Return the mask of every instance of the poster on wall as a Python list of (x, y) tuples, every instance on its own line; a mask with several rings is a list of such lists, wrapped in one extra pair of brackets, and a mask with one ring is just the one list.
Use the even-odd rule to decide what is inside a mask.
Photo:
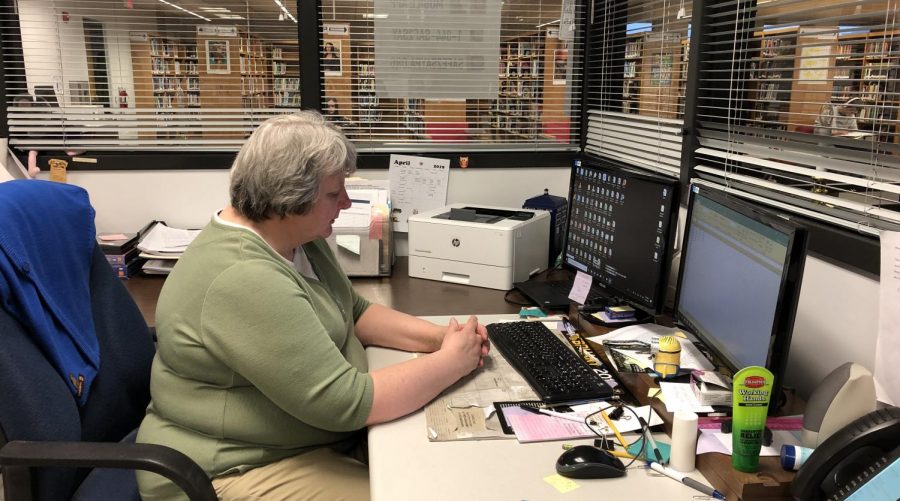
[(393, 228), (394, 232), (408, 232), (408, 220), (409, 216), (446, 205), (447, 191), (449, 179), (449, 159), (433, 158), (392, 154), (390, 157), (389, 178)]
[(229, 40), (206, 40), (206, 55), (207, 73), (212, 74), (231, 74), (229, 52)]
[(496, 99), (498, 94), (498, 63), (500, 56), (501, 1), (493, 0), (417, 0), (374, 0), (374, 61), (376, 93), (381, 98), (414, 99)]
[(322, 68), (325, 76), (341, 76), (342, 74), (341, 56), (342, 42), (340, 39), (326, 39), (323, 46), (323, 56), (321, 60)]
[(671, 55), (664, 55), (662, 56), (653, 56), (651, 67), (651, 80), (650, 85), (655, 87), (664, 86), (668, 86), (671, 84), (672, 74), (672, 68), (673, 60)]
[(554, 49), (553, 68), (553, 85), (565, 85), (566, 81), (566, 76), (568, 64), (568, 49), (564, 48), (562, 49)]

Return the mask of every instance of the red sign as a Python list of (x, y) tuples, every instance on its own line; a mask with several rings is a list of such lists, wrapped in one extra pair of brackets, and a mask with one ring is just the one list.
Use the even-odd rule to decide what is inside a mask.
[(765, 378), (761, 376), (747, 376), (744, 381), (744, 385), (749, 388), (759, 388), (765, 385)]

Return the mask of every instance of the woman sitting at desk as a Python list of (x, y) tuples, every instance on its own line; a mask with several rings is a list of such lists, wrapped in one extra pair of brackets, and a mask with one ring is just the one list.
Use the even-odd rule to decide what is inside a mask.
[[(216, 214), (178, 262), (161, 291), (156, 316), (158, 347), (151, 374), (151, 401), (137, 441), (167, 445), (188, 455), (208, 473), (220, 499), (368, 499), (369, 492), (368, 470), (365, 461), (365, 426), (399, 418), (422, 407), (440, 392), (480, 366), (489, 349), (485, 328), (472, 316), (462, 327), (455, 320), (442, 327), (367, 301), (355, 293), (324, 239), (330, 235), (335, 218), (351, 204), (344, 186), (344, 176), (355, 169), (356, 149), (337, 128), (312, 111), (269, 119), (255, 131), (238, 153), (231, 170), (231, 204)], [(396, 365), (368, 373), (365, 345), (375, 345), (429, 354)], [(138, 480), (144, 500), (178, 498), (179, 489), (158, 475), (139, 473)]]

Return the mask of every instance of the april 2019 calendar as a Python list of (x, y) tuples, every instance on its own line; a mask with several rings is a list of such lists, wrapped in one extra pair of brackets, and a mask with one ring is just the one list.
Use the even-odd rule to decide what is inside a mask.
[(447, 191), (449, 177), (450, 161), (446, 159), (401, 155), (390, 155), (389, 173), (391, 204), (391, 215), (394, 231), (403, 232), (408, 232), (408, 216), (446, 205)]

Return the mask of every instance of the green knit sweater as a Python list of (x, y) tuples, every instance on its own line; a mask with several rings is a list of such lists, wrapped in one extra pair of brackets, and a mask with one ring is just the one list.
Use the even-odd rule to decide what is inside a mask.
[[(138, 434), (138, 442), (167, 445), (188, 455), (212, 477), (246, 470), (320, 447), (344, 450), (352, 447), (370, 412), (373, 396), (373, 385), (362, 344), (354, 334), (354, 323), (370, 304), (355, 293), (326, 243), (320, 239), (303, 247), (319, 280), (303, 277), (253, 231), (227, 226), (214, 219), (196, 238), (167, 279), (159, 298), (156, 316), (158, 350), (152, 366), (151, 389), (152, 400)], [(153, 474), (137, 475), (144, 499), (172, 499), (178, 497), (181, 489)]]

